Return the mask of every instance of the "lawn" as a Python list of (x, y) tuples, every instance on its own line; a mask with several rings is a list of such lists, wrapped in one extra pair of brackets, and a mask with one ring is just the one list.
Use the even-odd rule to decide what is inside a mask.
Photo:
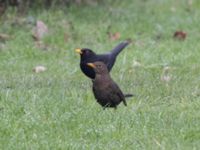
[[(171, 0), (133, 0), (88, 6), (72, 6), (68, 8), (59, 8), (30, 10), (27, 15), (17, 15), (15, 9), (10, 8), (0, 21), (0, 32), (9, 35), (9, 39), (0, 41), (0, 149), (5, 150), (42, 149), (88, 149), (105, 149), (110, 150), (141, 149), (154, 150), (158, 149), (169, 150), (195, 150), (200, 149), (200, 44), (200, 25), (199, 21), (200, 15), (200, 2), (196, 0), (175, 1)], [(131, 37), (132, 42), (118, 57), (111, 73), (112, 78), (117, 82), (124, 93), (134, 93), (135, 97), (127, 99), (128, 106), (120, 105), (117, 110), (111, 109), (103, 110), (94, 98), (91, 87), (91, 82), (79, 69), (79, 56), (74, 52), (74, 48), (87, 47), (98, 53), (103, 53), (109, 51), (120, 42)], [(34, 20), (42, 20), (48, 27), (48, 34), (42, 39), (43, 47), (37, 46), (32, 37), (32, 30), (34, 26)], [(185, 31), (187, 35), (183, 41), (173, 38), (174, 31)], [(33, 72), (33, 67), (40, 65), (47, 67), (46, 71), (38, 73)], [(121, 37), (113, 40), (109, 38), (107, 32), (119, 33)], [(168, 67), (170, 80), (162, 80), (163, 72)]]

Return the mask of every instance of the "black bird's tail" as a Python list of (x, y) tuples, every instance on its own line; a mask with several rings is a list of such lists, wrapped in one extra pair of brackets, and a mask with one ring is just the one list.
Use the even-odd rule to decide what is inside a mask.
[(124, 94), (124, 97), (127, 98), (135, 96), (136, 95), (130, 94)]
[(125, 47), (131, 43), (131, 39), (130, 41), (129, 39), (125, 41), (120, 43), (114, 48), (113, 48), (111, 52), (113, 56), (117, 56)]

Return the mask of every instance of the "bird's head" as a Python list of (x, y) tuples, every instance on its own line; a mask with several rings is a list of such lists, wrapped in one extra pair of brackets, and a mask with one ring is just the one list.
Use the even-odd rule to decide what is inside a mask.
[(91, 49), (85, 48), (79, 49), (81, 48), (78, 48), (74, 50), (76, 51), (76, 52), (80, 54), (81, 58), (85, 58), (94, 57), (92, 56), (96, 55)]
[(97, 61), (98, 62), (91, 63), (87, 63), (88, 66), (94, 69), (95, 73), (98, 74), (102, 74), (100, 75), (104, 74), (108, 74), (108, 70), (107, 67), (103, 62)]

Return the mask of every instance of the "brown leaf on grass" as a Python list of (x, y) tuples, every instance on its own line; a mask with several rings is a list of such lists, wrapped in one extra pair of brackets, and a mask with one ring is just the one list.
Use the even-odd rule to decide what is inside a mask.
[(113, 33), (109, 32), (107, 32), (109, 37), (109, 39), (114, 41), (120, 39), (120, 33), (118, 32)]
[(36, 26), (33, 28), (33, 32), (32, 37), (33, 35), (34, 40), (39, 41), (45, 36), (45, 34), (49, 33), (48, 32), (48, 28), (45, 24), (45, 23), (39, 20), (36, 22)]
[(173, 12), (176, 12), (176, 7), (173, 6), (169, 9)]
[(46, 67), (39, 65), (41, 66), (37, 66), (33, 68), (33, 72), (38, 73), (46, 71), (48, 69)]
[(0, 33), (0, 41), (5, 41), (10, 39), (11, 37), (9, 35), (2, 33)]
[(162, 82), (165, 82), (163, 83), (167, 84), (171, 81), (172, 77), (171, 73), (170, 75), (170, 70), (172, 70), (172, 68), (168, 66), (167, 66), (163, 68), (162, 73), (160, 78)]
[(181, 31), (176, 31), (173, 36), (175, 39), (181, 40), (185, 40), (186, 36), (187, 38), (187, 33), (183, 31), (179, 30)]
[(137, 60), (133, 60), (132, 66), (135, 67), (141, 67), (142, 66), (141, 62), (140, 62)]

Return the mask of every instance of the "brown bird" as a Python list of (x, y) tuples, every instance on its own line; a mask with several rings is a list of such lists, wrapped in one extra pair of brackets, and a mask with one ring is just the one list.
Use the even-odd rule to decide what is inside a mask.
[(101, 106), (105, 108), (108, 107), (112, 107), (117, 108), (117, 104), (118, 106), (122, 101), (124, 105), (127, 106), (127, 104), (125, 98), (125, 97), (129, 97), (134, 96), (130, 94), (124, 95), (118, 86), (112, 79), (109, 74), (109, 72), (106, 65), (102, 62), (98, 61), (97, 62), (91, 63), (87, 63), (87, 65), (94, 69), (95, 75), (96, 73), (94, 80), (92, 80), (93, 82), (93, 92), (95, 97), (97, 101)]

